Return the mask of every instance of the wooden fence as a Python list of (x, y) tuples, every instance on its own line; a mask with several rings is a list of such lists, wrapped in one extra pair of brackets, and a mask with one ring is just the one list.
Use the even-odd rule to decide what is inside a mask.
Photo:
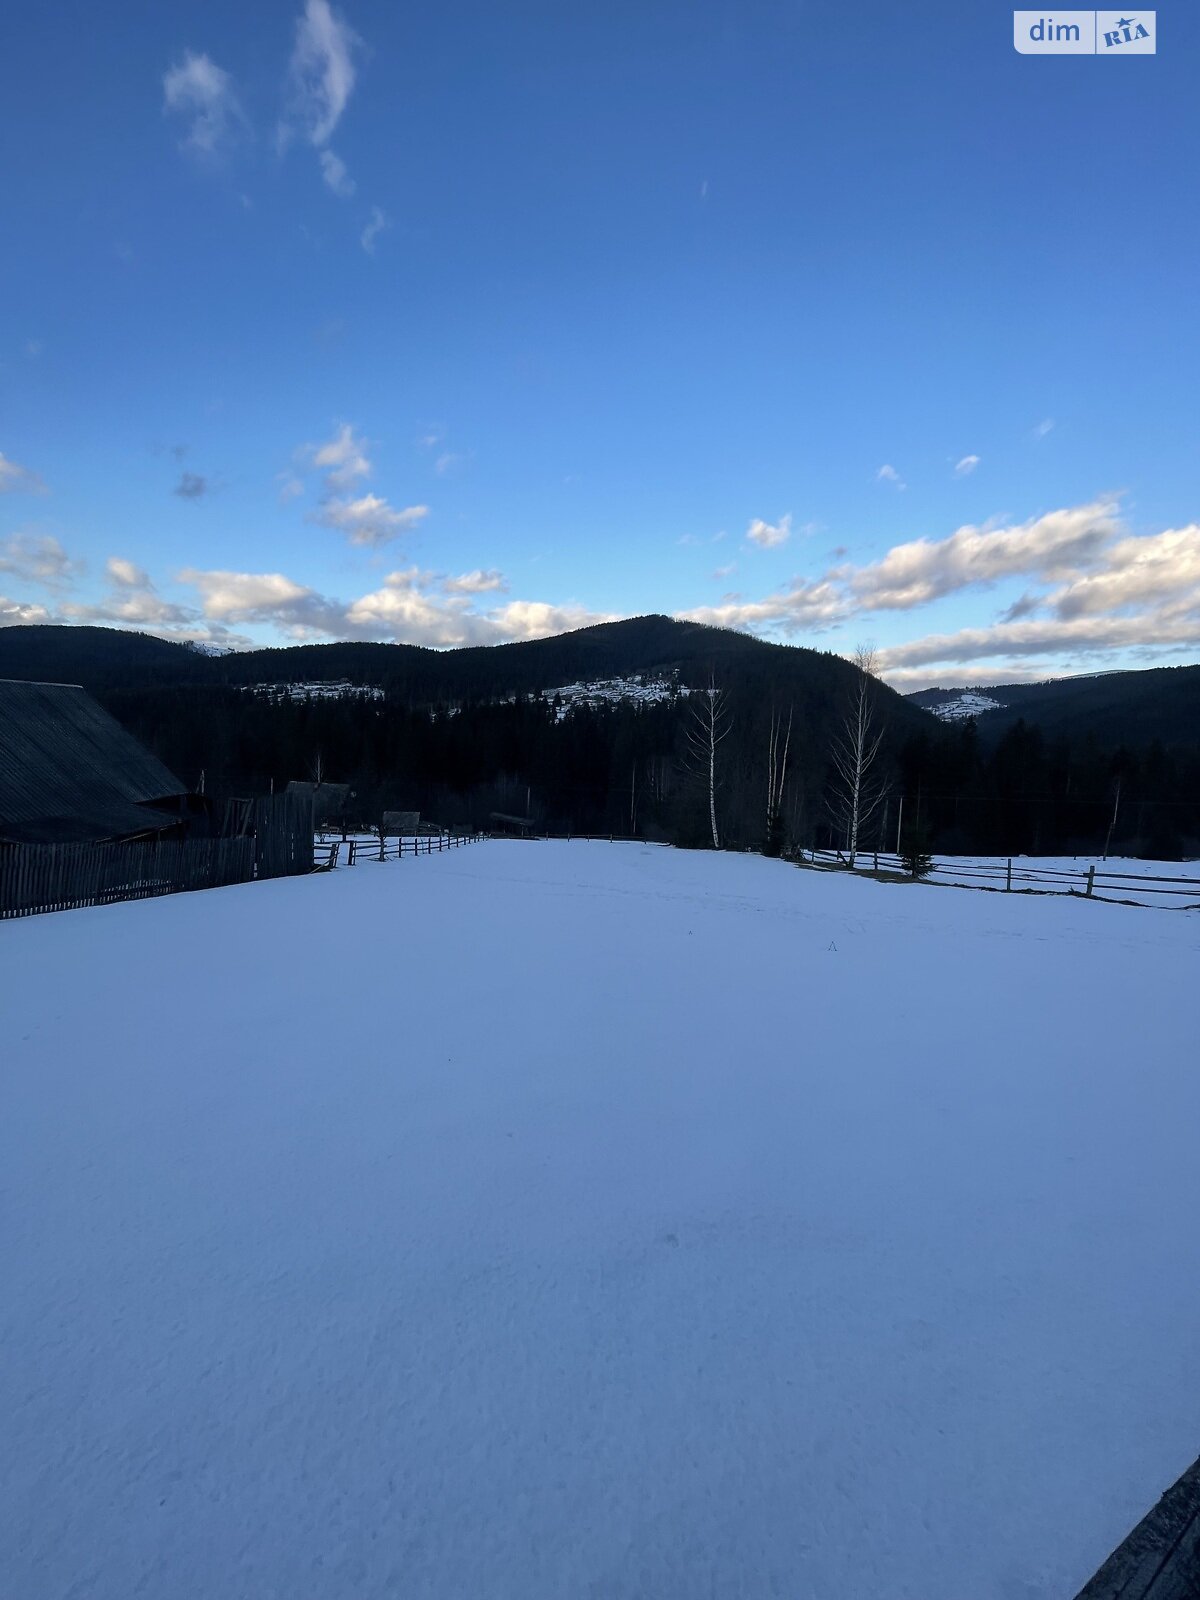
[[(1200, 878), (1159, 874), (1110, 871), (1105, 863), (1071, 868), (1065, 866), (1037, 867), (1020, 858), (967, 859), (959, 863), (953, 858), (935, 859), (929, 871), (921, 876), (925, 881), (1004, 892), (1062, 894), (1135, 903), (1182, 902), (1184, 909), (1200, 906)], [(869, 873), (906, 874), (902, 858), (891, 852), (864, 850), (857, 853), (854, 870)], [(840, 851), (816, 850), (799, 856), (800, 863), (826, 869), (848, 869), (848, 861)]]
[(254, 842), (250, 837), (92, 844), (0, 845), (0, 919), (230, 885), (249, 881), (254, 875)]
[(304, 874), (314, 870), (313, 793), (292, 791), (248, 800), (230, 800), (226, 804), (222, 833), (231, 837), (252, 837), (254, 850), (254, 878), (263, 879)]
[(0, 919), (144, 898), (311, 872), (314, 865), (311, 795), (285, 794), (226, 803), (219, 837), (74, 844), (0, 844)]
[(315, 865), (321, 870), (331, 870), (339, 866), (352, 866), (361, 861), (376, 861), (397, 860), (407, 855), (430, 854), (476, 842), (484, 836), (477, 833), (459, 833), (444, 831), (406, 838), (362, 836), (340, 839), (320, 839), (315, 846)]

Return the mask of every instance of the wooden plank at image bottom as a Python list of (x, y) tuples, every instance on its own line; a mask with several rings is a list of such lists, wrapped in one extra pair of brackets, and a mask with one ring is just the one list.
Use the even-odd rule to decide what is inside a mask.
[(1163, 1496), (1078, 1595), (1075, 1600), (1196, 1600), (1200, 1595), (1200, 1459)]

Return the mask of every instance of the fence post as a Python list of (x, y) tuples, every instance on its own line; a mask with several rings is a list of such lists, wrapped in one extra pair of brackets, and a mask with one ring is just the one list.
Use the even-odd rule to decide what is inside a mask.
[(1006, 892), (1011, 892), (1012, 874), (1012, 861), (1009, 857), (1007, 861)]
[(1089, 867), (1086, 893), (1087, 897), (1092, 897), (1093, 894), (1095, 870), (1094, 865)]

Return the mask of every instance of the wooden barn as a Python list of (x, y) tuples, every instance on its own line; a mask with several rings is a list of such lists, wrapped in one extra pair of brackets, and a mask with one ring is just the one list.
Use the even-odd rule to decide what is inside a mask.
[(348, 783), (316, 782), (293, 780), (287, 786), (286, 793), (295, 797), (311, 797), (314, 827), (322, 831), (345, 831), (348, 823), (350, 805), (356, 796)]
[(14, 844), (72, 844), (182, 837), (190, 831), (208, 832), (207, 811), (201, 798), (189, 796), (186, 786), (79, 686), (0, 679), (0, 842)]
[(0, 680), (0, 919), (306, 873), (313, 869), (312, 796), (297, 794), (225, 801), (217, 815), (206, 797), (189, 793), (179, 779), (78, 686)]

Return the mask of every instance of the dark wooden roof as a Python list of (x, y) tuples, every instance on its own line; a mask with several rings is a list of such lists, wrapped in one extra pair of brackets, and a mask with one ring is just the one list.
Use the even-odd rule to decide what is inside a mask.
[(1200, 1461), (1196, 1462), (1160, 1499), (1078, 1595), (1075, 1600), (1194, 1600), (1200, 1593)]
[(153, 811), (153, 802), (187, 793), (185, 786), (79, 686), (0, 680), (0, 840), (27, 842), (59, 842), (122, 838), (174, 825), (179, 819)]

